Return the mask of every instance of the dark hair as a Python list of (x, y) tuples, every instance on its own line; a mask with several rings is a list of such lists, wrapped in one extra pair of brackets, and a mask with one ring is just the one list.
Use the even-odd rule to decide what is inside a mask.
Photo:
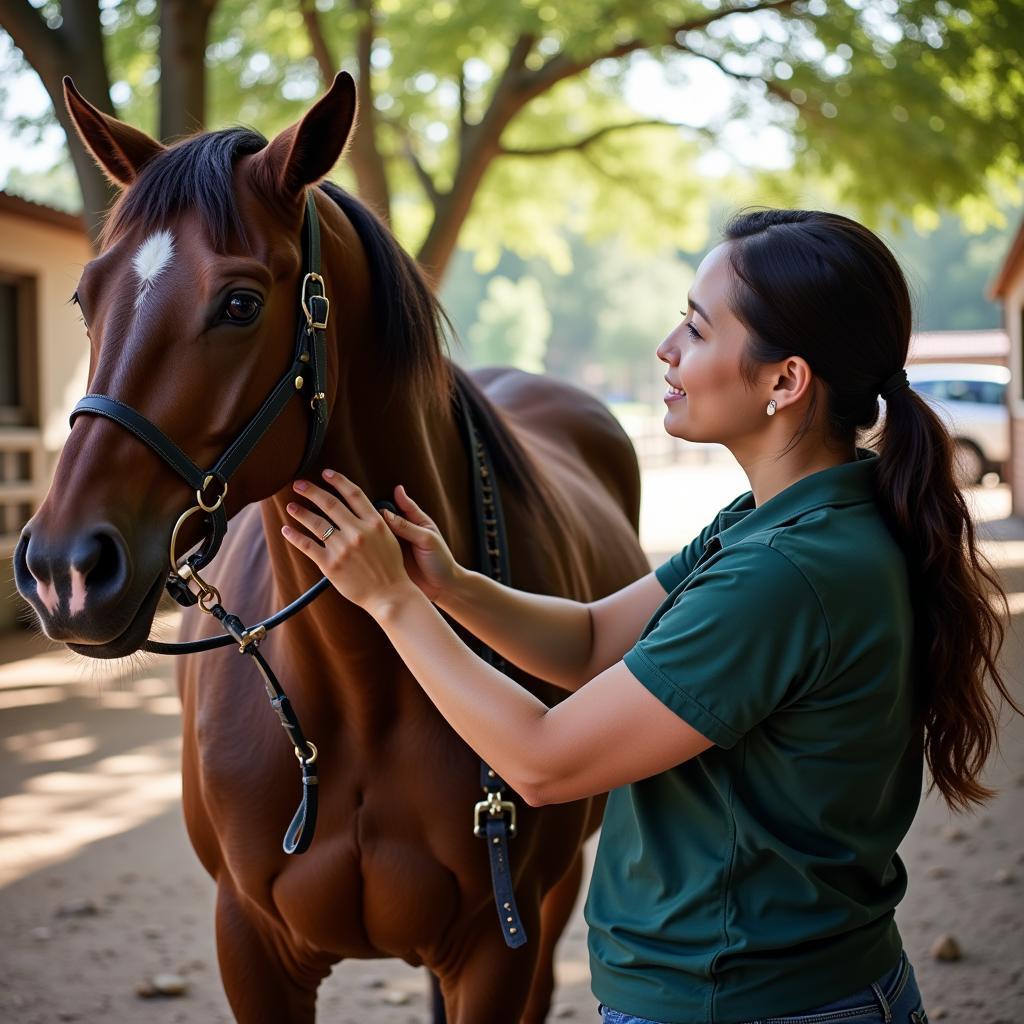
[[(925, 729), (925, 754), (933, 782), (953, 810), (962, 810), (991, 798), (997, 792), (978, 781), (996, 738), (998, 720), (996, 703), (985, 687), (986, 672), (1012, 709), (1024, 715), (1009, 693), (996, 665), (1006, 626), (991, 601), (997, 597), (1008, 621), (1009, 605), (991, 563), (979, 551), (970, 511), (953, 475), (953, 441), (937, 413), (911, 388), (891, 392), (883, 425), (867, 439), (878, 451), (878, 504), (890, 530), (907, 555), (915, 614), (915, 655), (920, 713)], [(911, 299), (905, 278), (891, 250), (868, 228), (841, 215), (817, 211), (760, 209), (739, 212), (724, 230), (736, 284), (730, 305), (749, 332), (740, 370), (748, 384), (755, 385), (761, 365), (800, 355), (820, 382), (826, 409), (826, 443), (854, 445), (858, 431), (875, 427), (879, 418), (878, 394), (882, 383), (905, 365), (912, 326)], [(800, 441), (814, 422), (820, 395), (814, 390), (804, 419), (785, 451)]]

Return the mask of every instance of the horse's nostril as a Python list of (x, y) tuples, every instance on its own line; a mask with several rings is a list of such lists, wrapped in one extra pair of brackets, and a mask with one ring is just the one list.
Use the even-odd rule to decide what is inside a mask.
[(115, 540), (109, 535), (102, 533), (95, 537), (98, 549), (98, 556), (91, 570), (86, 572), (87, 583), (91, 586), (101, 586), (119, 577), (121, 573), (121, 552)]
[(91, 590), (101, 589), (109, 584), (122, 585), (124, 581), (126, 567), (125, 547), (118, 534), (111, 529), (101, 529), (80, 540), (73, 548), (71, 562)]

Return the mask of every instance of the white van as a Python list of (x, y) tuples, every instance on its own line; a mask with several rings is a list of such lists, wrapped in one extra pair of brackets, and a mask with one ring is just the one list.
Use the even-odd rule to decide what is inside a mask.
[(909, 364), (907, 374), (912, 388), (927, 399), (942, 416), (956, 442), (957, 482), (962, 487), (979, 484), (986, 473), (996, 472), (1004, 479), (1009, 458), (1010, 428), (1006, 391), (1011, 375), (1007, 368), (995, 365), (970, 363)]

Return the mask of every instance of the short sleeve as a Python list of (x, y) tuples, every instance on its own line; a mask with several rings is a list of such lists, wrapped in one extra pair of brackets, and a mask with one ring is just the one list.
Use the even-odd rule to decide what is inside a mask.
[[(704, 549), (707, 540), (717, 532), (720, 513), (716, 513), (715, 517), (685, 547), (655, 569), (655, 574), (666, 593), (670, 593), (678, 587), (693, 570)], [(747, 491), (725, 507), (722, 511), (729, 511), (744, 502), (750, 496)]]
[(829, 627), (820, 600), (805, 576), (788, 557), (764, 543), (739, 543), (717, 553), (622, 659), (633, 675), (667, 706), (718, 746), (728, 748), (776, 709), (805, 693), (825, 671), (830, 651)]

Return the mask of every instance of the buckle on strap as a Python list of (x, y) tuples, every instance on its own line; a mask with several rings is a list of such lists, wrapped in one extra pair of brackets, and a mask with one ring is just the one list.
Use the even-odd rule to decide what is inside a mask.
[[(326, 329), (328, 321), (330, 308), (330, 302), (326, 295), (326, 285), (324, 279), (319, 273), (309, 272), (304, 276), (301, 292), (301, 306), (307, 322), (308, 329)], [(307, 290), (312, 282), (320, 286), (320, 293), (311, 293)], [(310, 308), (319, 302), (323, 304), (321, 309)]]
[(494, 818), (499, 818), (504, 816), (506, 812), (510, 815), (509, 822), (509, 837), (515, 837), (517, 830), (517, 813), (515, 804), (510, 801), (503, 800), (501, 791), (489, 791), (485, 800), (477, 802), (474, 807), (474, 835), (478, 837), (485, 837), (485, 820), (484, 815)]

